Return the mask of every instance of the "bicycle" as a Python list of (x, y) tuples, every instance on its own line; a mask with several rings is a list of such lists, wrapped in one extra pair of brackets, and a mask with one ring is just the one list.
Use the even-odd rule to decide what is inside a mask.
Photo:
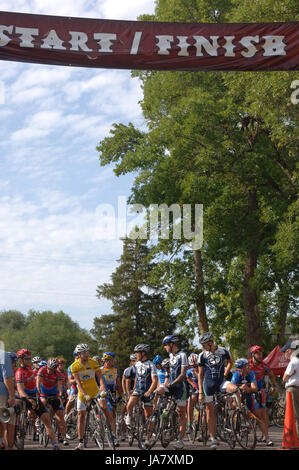
[(177, 411), (177, 407), (175, 399), (172, 395), (171, 397), (167, 397), (167, 404), (163, 412), (162, 417), (162, 423), (160, 437), (161, 435), (161, 443), (164, 448), (168, 446), (171, 441), (178, 439), (179, 433), (179, 423)]
[(208, 428), (207, 423), (206, 408), (205, 404), (200, 402), (199, 404), (196, 404), (197, 413), (197, 417), (194, 424), (193, 423), (192, 431), (191, 435), (193, 444), (196, 440), (198, 435), (200, 435), (198, 439), (202, 442), (204, 446), (207, 444), (208, 438)]
[(163, 422), (163, 413), (166, 407), (167, 398), (160, 395), (159, 394), (154, 410), (145, 422), (142, 428), (139, 441), (139, 447), (143, 450), (149, 450), (155, 445), (159, 438), (161, 434)]
[(26, 400), (28, 400), (24, 397), (20, 399), (21, 401), (21, 407), (17, 405), (16, 409), (16, 413), (15, 434), (14, 441), (15, 445), (18, 450), (23, 450), (24, 448), (24, 443), (26, 434), (27, 422), (27, 411)]
[(141, 431), (145, 422), (144, 408), (144, 404), (141, 399), (143, 395), (138, 395), (138, 399), (136, 404), (133, 409), (133, 412), (131, 416), (131, 421), (130, 425), (127, 425), (128, 442), (130, 447), (133, 445), (134, 437), (137, 441), (140, 446), (140, 437)]
[(66, 426), (66, 438), (69, 440), (73, 440), (77, 438), (78, 436), (77, 421), (78, 417), (78, 413), (76, 407), (74, 407), (67, 415), (65, 418)]
[(226, 396), (230, 396), (233, 398), (236, 408), (232, 409), (231, 418), (231, 426), (236, 440), (241, 447), (246, 450), (253, 450), (255, 447), (257, 442), (256, 429), (256, 421), (254, 416), (243, 402), (243, 397), (244, 395), (241, 391), (241, 400), (238, 391), (233, 392), (225, 394)]
[(219, 439), (228, 444), (231, 449), (234, 449), (236, 443), (236, 439), (233, 431), (231, 422), (233, 411), (230, 406), (230, 401), (229, 394), (215, 393), (213, 398), (214, 410), (216, 425), (216, 435)]
[(114, 437), (108, 420), (105, 414), (101, 408), (96, 398), (91, 398), (86, 407), (86, 418), (84, 435), (83, 440), (84, 446), (86, 449), (89, 439), (93, 439), (99, 448), (103, 450), (106, 442), (107, 442), (109, 447), (113, 450), (115, 449)]

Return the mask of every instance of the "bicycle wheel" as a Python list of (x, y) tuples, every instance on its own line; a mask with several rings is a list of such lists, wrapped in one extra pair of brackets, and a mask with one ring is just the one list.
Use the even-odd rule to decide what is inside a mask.
[(74, 409), (68, 413), (68, 414), (65, 420), (66, 424), (66, 438), (69, 440), (73, 440), (78, 437), (77, 424), (77, 411)]
[(206, 409), (205, 405), (203, 406), (202, 406), (199, 412), (200, 413), (199, 422), (199, 430), (201, 439), (204, 446), (206, 446), (208, 439), (208, 427), (207, 422)]
[(83, 444), (86, 449), (87, 447), (87, 445), (90, 438), (93, 434), (93, 429), (91, 429), (92, 424), (91, 419), (91, 414), (90, 410), (87, 410), (86, 417), (84, 434), (83, 439)]
[(161, 417), (160, 413), (157, 409), (146, 421), (142, 428), (139, 439), (138, 443), (140, 449), (144, 450), (148, 450), (152, 448), (156, 443), (159, 438), (160, 433), (161, 421)]
[(232, 415), (231, 424), (232, 428), (235, 438), (238, 443), (243, 449), (250, 450), (254, 449), (256, 445), (256, 434), (254, 425), (248, 414), (247, 410), (242, 409), (240, 410), (235, 410)]
[(18, 450), (23, 450), (24, 448), (24, 443), (26, 432), (26, 410), (23, 409), (17, 417), (15, 428), (15, 445)]
[(97, 446), (102, 450), (104, 449), (105, 438), (105, 434), (104, 423), (103, 425), (101, 414), (99, 414), (93, 410), (92, 413), (92, 418), (94, 422), (94, 427), (93, 438)]
[(275, 405), (273, 405), (272, 418), (274, 424), (279, 427), (284, 427), (285, 413), (285, 408), (280, 405), (279, 403), (275, 403)]
[(170, 410), (167, 415), (162, 416), (161, 437), (161, 443), (164, 448), (166, 448), (172, 440), (174, 440), (178, 438), (179, 431), (178, 426), (178, 419), (177, 414), (175, 410)]
[(114, 436), (109, 422), (108, 419), (104, 413), (100, 408), (98, 411), (99, 416), (101, 416), (101, 420), (104, 431), (105, 441), (108, 445), (111, 450), (115, 450), (115, 436)]

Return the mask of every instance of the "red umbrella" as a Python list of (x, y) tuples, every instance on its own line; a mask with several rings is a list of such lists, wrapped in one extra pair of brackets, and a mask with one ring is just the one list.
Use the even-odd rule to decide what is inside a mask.
[(283, 375), (287, 366), (289, 362), (289, 360), (285, 358), (285, 356), (284, 352), (281, 352), (281, 348), (278, 344), (263, 360), (263, 362), (272, 370), (275, 375)]

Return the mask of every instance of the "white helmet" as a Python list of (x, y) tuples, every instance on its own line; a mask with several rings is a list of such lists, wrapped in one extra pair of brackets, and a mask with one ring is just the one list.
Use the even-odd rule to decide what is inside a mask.
[(88, 344), (81, 343), (83, 344), (78, 344), (75, 349), (75, 352), (78, 353), (89, 351), (89, 347)]
[(188, 363), (189, 365), (195, 367), (193, 366), (197, 366), (198, 360), (198, 354), (194, 353), (191, 353), (188, 358)]

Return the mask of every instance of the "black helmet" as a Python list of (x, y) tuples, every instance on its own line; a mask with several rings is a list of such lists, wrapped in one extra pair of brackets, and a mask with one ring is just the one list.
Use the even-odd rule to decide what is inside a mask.
[(202, 345), (206, 343), (214, 340), (214, 337), (212, 333), (211, 332), (207, 332), (202, 334), (199, 336), (199, 343), (202, 344)]

